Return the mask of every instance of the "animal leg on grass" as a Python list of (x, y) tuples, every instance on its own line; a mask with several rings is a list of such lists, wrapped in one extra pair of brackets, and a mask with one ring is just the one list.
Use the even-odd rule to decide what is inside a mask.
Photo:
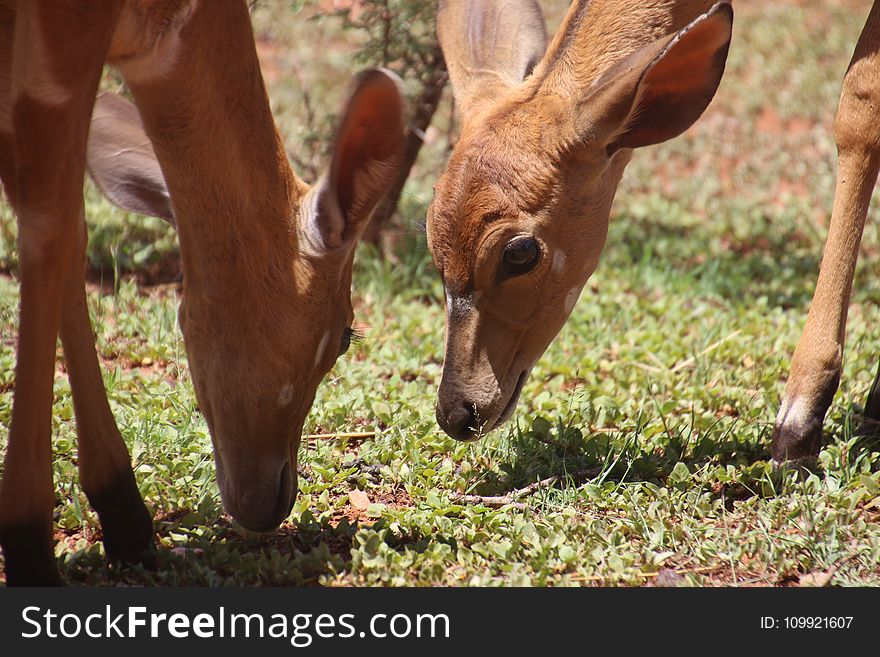
[(84, 287), (85, 222), (80, 221), (78, 246), (71, 269), (63, 304), (61, 322), (61, 337), (68, 368), (76, 415), (78, 440), (78, 462), (81, 484), (91, 504), (99, 516), (103, 532), (104, 547), (109, 560), (140, 563), (153, 567), (155, 560), (152, 520), (139, 493), (132, 469), (128, 450), (119, 432), (107, 400), (97, 357)]
[(815, 458), (820, 448), (823, 421), (838, 386), (841, 372), (847, 314), (858, 251), (868, 207), (880, 164), (880, 126), (875, 108), (880, 104), (880, 6), (874, 3), (844, 80), (835, 126), (835, 134), (839, 156), (834, 206), (818, 282), (803, 334), (794, 355), (790, 376), (777, 418), (771, 449), (772, 458), (778, 464)]
[[(9, 119), (2, 149), (4, 186), (16, 212), (19, 228), (20, 306), (14, 400), (0, 493), (0, 545), (4, 551), (7, 585), (47, 585), (60, 583), (52, 542), (52, 511), (55, 500), (51, 457), (51, 424), (56, 340), (61, 319), (61, 311), (77, 243), (77, 228), (83, 214), (82, 190), (89, 119), (118, 6), (107, 3), (60, 3), (49, 13), (41, 2), (18, 3), (14, 24), (4, 20), (4, 32), (13, 24), (14, 46), (5, 41), (3, 62), (14, 49), (16, 65), (14, 76), (4, 76), (2, 94)], [(69, 31), (88, 35), (82, 40), (52, 40), (49, 36)], [(59, 75), (59, 71), (77, 70), (76, 76)]]

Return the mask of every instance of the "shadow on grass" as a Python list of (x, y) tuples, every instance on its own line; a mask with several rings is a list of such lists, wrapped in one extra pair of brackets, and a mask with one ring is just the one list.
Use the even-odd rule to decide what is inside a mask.
[[(663, 436), (652, 438), (649, 449), (646, 441), (640, 440), (642, 428), (618, 434), (585, 433), (571, 422), (560, 422), (553, 428), (544, 418), (537, 418), (531, 430), (516, 429), (510, 437), (511, 455), (495, 469), (476, 472), (473, 493), (480, 496), (514, 496), (536, 482), (553, 479), (549, 486), (559, 489), (576, 488), (589, 484), (649, 482), (663, 487), (699, 492), (721, 501), (731, 511), (735, 502), (754, 497), (775, 497), (787, 494), (791, 486), (813, 474), (823, 475), (823, 469), (817, 464), (777, 470), (772, 467), (769, 450), (773, 426), (763, 427), (758, 437), (739, 439), (735, 433), (736, 422), (719, 431), (705, 430), (694, 440), (689, 439), (685, 427), (669, 426)], [(860, 462), (880, 450), (880, 431), (860, 433), (859, 406), (832, 414), (826, 421), (822, 448), (857, 438), (840, 450), (840, 462), (833, 468), (841, 473), (855, 472)], [(708, 468), (715, 468), (716, 477), (701, 474)], [(515, 499), (528, 503), (528, 494)]]
[(650, 451), (641, 439), (642, 428), (616, 434), (584, 432), (573, 423), (559, 422), (554, 428), (544, 419), (538, 418), (530, 430), (515, 429), (510, 439), (512, 454), (498, 468), (475, 473), (477, 484), (471, 492), (481, 496), (496, 496), (514, 493), (538, 481), (555, 478), (554, 487), (580, 486), (586, 483), (614, 482), (619, 483), (651, 482), (660, 485), (669, 485), (677, 482), (682, 472), (682, 463), (690, 474), (705, 467), (731, 464), (743, 471), (754, 464), (766, 464), (769, 459), (769, 428), (759, 442), (737, 439), (731, 427), (724, 430), (720, 437), (707, 432), (690, 441), (682, 429), (672, 426), (661, 440), (652, 439)]
[(359, 524), (349, 524), (345, 518), (334, 525), (326, 521), (320, 523), (307, 513), (297, 524), (286, 524), (274, 531), (261, 534), (250, 533), (235, 529), (228, 518), (222, 517), (209, 524), (184, 527), (175, 519), (186, 511), (180, 511), (169, 517), (156, 520), (158, 544), (156, 570), (149, 571), (135, 566), (108, 566), (98, 546), (98, 537), (92, 537), (87, 547), (67, 551), (60, 566), (64, 580), (71, 585), (187, 586), (317, 586), (322, 576), (331, 577), (350, 570), (353, 539)]
[(362, 530), (372, 530), (362, 548), (367, 553), (376, 552), (381, 542), (396, 551), (411, 550), (421, 553), (437, 543), (445, 543), (457, 548), (453, 539), (432, 535), (424, 535), (412, 529), (402, 535), (398, 532), (384, 532), (389, 523), (384, 517), (368, 523), (361, 517), (350, 521), (346, 514), (347, 509), (337, 510), (332, 517), (319, 520), (306, 510), (297, 521), (291, 521), (268, 533), (251, 533), (234, 526), (228, 516), (220, 515), (218, 507), (208, 513), (209, 518), (185, 509), (159, 515), (154, 521), (157, 540), (157, 568), (150, 571), (134, 566), (107, 566), (100, 545), (100, 535), (90, 535), (87, 541), (76, 541), (84, 537), (79, 533), (70, 536), (56, 534), (56, 538), (69, 544), (59, 565), (64, 581), (71, 585), (96, 586), (321, 586), (323, 577), (330, 580), (351, 573), (356, 534)]

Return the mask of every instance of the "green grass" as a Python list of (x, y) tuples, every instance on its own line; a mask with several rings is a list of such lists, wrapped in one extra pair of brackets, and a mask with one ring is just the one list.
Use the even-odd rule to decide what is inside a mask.
[[(441, 160), (442, 144), (431, 145), (408, 188), (397, 256), (391, 262), (362, 247), (355, 271), (356, 323), (366, 334), (321, 384), (305, 433), (376, 430), (371, 439), (316, 439), (302, 445), (300, 491), (292, 516), (277, 533), (250, 536), (235, 529), (220, 507), (206, 423), (196, 407), (176, 317), (177, 291), (147, 286), (174, 264), (174, 235), (162, 223), (119, 213), (89, 191), (90, 253), (96, 272), (89, 300), (110, 401), (132, 455), (141, 491), (156, 518), (160, 570), (109, 572), (104, 564), (97, 520), (77, 484), (75, 430), (69, 385), (62, 371), (56, 376), (54, 430), (59, 563), (69, 583), (102, 584), (546, 585), (621, 584), (785, 585), (811, 582), (805, 575), (827, 573), (835, 585), (880, 585), (880, 446), (855, 438), (854, 427), (880, 355), (880, 259), (877, 205), (872, 206), (856, 279), (841, 388), (830, 410), (817, 474), (774, 474), (767, 454), (774, 416), (811, 297), (832, 200), (835, 149), (831, 130), (839, 84), (870, 2), (827, 2), (810, 9), (797, 2), (739, 2), (728, 71), (714, 104), (695, 128), (674, 142), (636, 154), (618, 194), (605, 254), (569, 322), (536, 367), (512, 421), (477, 444), (458, 444), (441, 433), (432, 417), (443, 346), (441, 289), (418, 228)], [(14, 278), (0, 276), (0, 446), (5, 442), (12, 399), (17, 289)], [(287, 79), (269, 89), (292, 150), (299, 134), (297, 85)], [(499, 509), (458, 502), (457, 494), (501, 495), (554, 475), (560, 482)], [(303, 30), (323, 30), (320, 43), (333, 44), (332, 24), (310, 22), (288, 30), (286, 2), (277, 19), (257, 13), (257, 27), (272, 24), (287, 48)], [(309, 79), (341, 88), (348, 74), (346, 58), (336, 53)], [(14, 223), (5, 207), (0, 222), (0, 265), (14, 269)], [(354, 508), (348, 494), (356, 488), (368, 494), (368, 508)], [(548, 3), (557, 19), (563, 2)]]

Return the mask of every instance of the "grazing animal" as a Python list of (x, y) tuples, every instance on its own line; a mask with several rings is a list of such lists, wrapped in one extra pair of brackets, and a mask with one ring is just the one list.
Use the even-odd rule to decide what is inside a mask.
[(544, 19), (535, 0), (441, 0), (437, 28), (462, 122), (460, 138), (438, 183), (428, 214), (428, 244), (446, 290), (446, 353), (436, 412), (439, 424), (453, 439), (470, 440), (500, 425), (511, 416), (530, 370), (568, 318), (604, 247), (612, 198), (634, 148), (671, 140), (693, 124), (708, 105), (722, 79), (734, 17), (730, 3), (693, 0), (577, 0), (572, 4), (552, 43), (547, 48)]
[[(225, 508), (243, 527), (261, 531), (276, 527), (289, 513), (297, 488), (297, 453), (302, 425), (319, 383), (351, 338), (350, 288), (353, 252), (365, 222), (397, 174), (403, 146), (403, 107), (397, 79), (377, 69), (358, 76), (341, 119), (329, 168), (313, 188), (292, 171), (272, 117), (259, 66), (246, 2), (239, 0), (2, 0), (0, 7), (0, 177), (19, 224), (20, 315), (13, 411), (0, 491), (0, 534), (8, 584), (55, 584), (60, 581), (52, 549), (53, 488), (50, 437), (56, 337), (60, 334), (74, 399), (81, 485), (101, 521), (106, 552), (111, 560), (149, 560), (153, 552), (152, 521), (136, 487), (129, 455), (109, 408), (96, 355), (84, 289), (86, 230), (82, 189), (86, 161), (99, 186), (118, 205), (173, 221), (178, 230), (184, 282), (179, 318), (198, 402), (211, 431), (220, 492)], [(135, 105), (114, 96), (95, 96), (105, 61), (121, 72)]]
[[(834, 128), (838, 154), (836, 188), (831, 220), (817, 284), (805, 327), (793, 357), (790, 374), (775, 425), (771, 449), (772, 457), (777, 464), (796, 463), (813, 460), (820, 450), (823, 421), (837, 389), (842, 369), (847, 314), (861, 238), (868, 208), (880, 167), (880, 5), (874, 1), (844, 78)], [(865, 432), (875, 432), (880, 420), (880, 369), (878, 371), (864, 408)]]

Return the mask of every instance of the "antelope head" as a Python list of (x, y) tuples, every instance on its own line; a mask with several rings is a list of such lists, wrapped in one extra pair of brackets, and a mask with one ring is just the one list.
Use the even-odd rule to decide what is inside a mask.
[[(365, 224), (397, 174), (403, 147), (403, 105), (397, 77), (377, 69), (357, 78), (342, 115), (328, 169), (312, 188), (298, 179), (291, 169), (272, 120), (254, 55), (247, 52), (249, 76), (233, 71), (235, 80), (249, 79), (255, 87), (229, 95), (229, 106), (214, 101), (192, 81), (206, 78), (204, 73), (180, 75), (180, 87), (158, 89), (155, 84), (130, 84), (138, 109), (115, 95), (101, 95), (93, 113), (88, 162), (93, 179), (112, 202), (127, 209), (168, 219), (178, 228), (185, 286), (178, 314), (196, 395), (211, 432), (219, 487), (225, 509), (245, 528), (260, 531), (274, 528), (289, 514), (297, 488), (297, 455), (301, 430), (320, 381), (349, 345), (353, 313), (350, 294), (354, 250)], [(234, 69), (238, 60), (231, 57), (215, 72), (217, 87), (224, 90), (226, 69)], [(173, 76), (160, 84), (175, 84)]]
[(546, 48), (545, 23), (535, 0), (441, 0), (437, 29), (462, 121), (461, 135), (443, 176), (437, 182), (427, 224), (429, 248), (443, 281), (446, 300), (445, 358), (436, 415), (440, 426), (454, 439), (471, 440), (509, 419), (532, 367), (564, 324), (596, 266), (606, 239), (610, 208), (618, 183), (634, 149), (674, 138), (695, 122), (712, 99), (723, 73), (732, 29), (731, 4), (668, 0), (642, 3), (625, 0), (574, 1), (552, 43)]

